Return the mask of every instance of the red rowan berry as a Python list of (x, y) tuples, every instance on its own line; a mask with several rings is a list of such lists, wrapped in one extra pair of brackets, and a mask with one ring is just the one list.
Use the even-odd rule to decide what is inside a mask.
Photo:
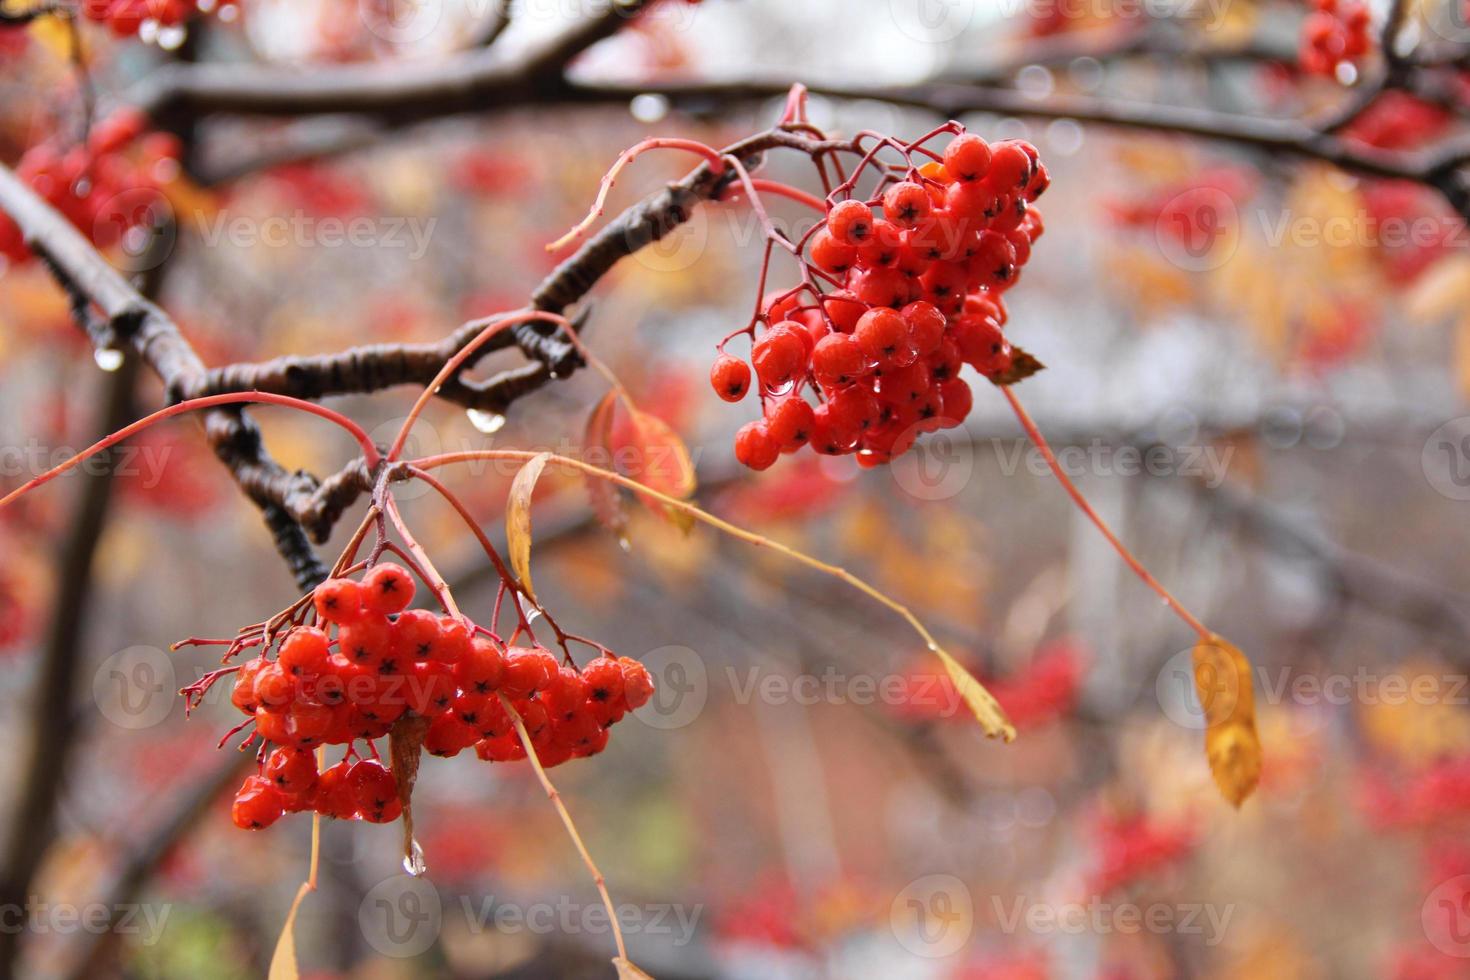
[(499, 689), (513, 700), (528, 698), (547, 685), (559, 670), (556, 659), (547, 651), (539, 648), (513, 647), (508, 650)]
[(415, 590), (414, 581), (407, 571), (397, 564), (383, 563), (369, 570), (362, 580), (363, 601), (365, 606), (370, 612), (385, 616), (400, 612), (407, 607), (412, 600)]
[(810, 241), (810, 254), (812, 262), (824, 270), (837, 274), (847, 271), (854, 263), (858, 254), (855, 246), (838, 240), (826, 227), (815, 232)]
[(476, 753), (483, 761), (500, 762), (508, 762), (517, 761), (526, 758), (525, 750), (516, 735), (512, 734), (482, 740), (475, 745)]
[(294, 627), (282, 642), (278, 660), (282, 668), (291, 675), (300, 678), (315, 677), (327, 668), (330, 656), (329, 639), (324, 631), (311, 627)]
[(940, 415), (946, 428), (960, 425), (971, 411), (973, 404), (973, 392), (966, 382), (957, 377), (943, 382), (937, 388), (942, 405)]
[(780, 453), (780, 446), (770, 434), (768, 427), (764, 421), (748, 422), (738, 430), (735, 440), (735, 456), (741, 464), (755, 470), (764, 470), (774, 464)]
[(752, 352), (752, 362), (757, 376), (766, 388), (777, 388), (792, 380), (804, 367), (806, 348), (802, 335), (807, 335), (803, 327), (790, 321), (783, 321), (772, 328), (755, 342)]
[(1005, 236), (995, 231), (986, 231), (981, 236), (977, 250), (970, 260), (970, 269), (984, 285), (992, 288), (1006, 285), (1014, 278), (1016, 258), (1015, 251)]
[(850, 245), (862, 245), (870, 236), (873, 229), (873, 215), (870, 207), (862, 201), (847, 200), (833, 206), (827, 214), (827, 228), (836, 239)]
[(891, 308), (879, 307), (870, 310), (861, 317), (852, 336), (866, 356), (881, 363), (893, 363), (895, 358), (901, 358), (904, 351), (910, 350), (907, 327), (901, 315)]
[(337, 624), (346, 624), (357, 620), (364, 614), (362, 586), (354, 580), (342, 578), (333, 578), (324, 582), (315, 589), (313, 597), (317, 614), (322, 620)]
[(545, 705), (536, 700), (520, 700), (515, 705), (515, 710), (534, 745), (545, 745), (551, 740), (553, 733), (552, 719)]
[(546, 708), (549, 718), (556, 724), (584, 704), (588, 696), (587, 684), (573, 667), (562, 666), (549, 682), (535, 697)]
[(257, 830), (271, 825), (283, 814), (284, 806), (281, 795), (266, 777), (259, 775), (248, 776), (236, 795), (232, 808), (232, 818), (235, 824), (242, 829)]
[(909, 304), (900, 311), (907, 327), (910, 342), (920, 356), (925, 356), (933, 352), (943, 340), (947, 324), (944, 314), (930, 302), (918, 301)]
[(919, 184), (911, 181), (903, 181), (890, 186), (883, 196), (883, 209), (888, 219), (899, 226), (911, 227), (930, 212), (932, 203), (927, 190)]
[(285, 710), (285, 729), (289, 744), (304, 747), (322, 743), (332, 724), (334, 715), (332, 709), (326, 706), (305, 701), (297, 700), (290, 704)]
[(269, 664), (264, 658), (258, 657), (244, 663), (236, 674), (235, 684), (231, 696), (232, 704), (247, 715), (253, 715), (260, 701), (255, 690), (255, 677)]
[(595, 702), (614, 703), (622, 698), (624, 687), (624, 677), (621, 666), (615, 658), (604, 656), (593, 660), (582, 673), (587, 685), (589, 699)]
[(455, 617), (446, 615), (438, 618), (438, 640), (429, 655), (439, 662), (452, 665), (457, 663), (469, 654), (473, 635), (470, 627), (463, 621)]
[(1030, 180), (1032, 167), (1032, 158), (1018, 141), (1006, 140), (994, 145), (989, 170), (985, 177), (986, 182), (999, 193), (1010, 193), (1025, 187)]
[(710, 378), (712, 386), (721, 399), (730, 402), (738, 402), (744, 397), (750, 387), (751, 373), (746, 363), (730, 355), (721, 354), (712, 365)]
[(497, 689), (501, 681), (505, 667), (505, 656), (487, 637), (476, 637), (472, 642), (469, 653), (456, 664), (454, 670), (457, 683), (465, 692), (490, 693)]
[(866, 358), (860, 344), (848, 334), (834, 333), (825, 337), (817, 344), (812, 357), (812, 371), (817, 381), (824, 386), (834, 386), (847, 384), (860, 378), (867, 370)]
[(264, 664), (255, 675), (253, 688), (256, 702), (264, 707), (277, 708), (283, 706), (292, 701), (296, 694), (294, 680), (278, 662)]
[(877, 420), (880, 410), (877, 401), (871, 391), (859, 385), (852, 385), (835, 392), (827, 404), (832, 422), (844, 431), (856, 432), (860, 433), (868, 428)]
[(812, 407), (798, 395), (792, 395), (776, 401), (774, 406), (768, 412), (766, 421), (769, 435), (783, 451), (793, 451), (805, 444), (810, 437), (814, 419)]
[(849, 275), (847, 285), (857, 299), (870, 306), (881, 306), (900, 307), (908, 302), (915, 288), (908, 277), (896, 269), (877, 267), (856, 270)]
[(867, 307), (851, 293), (845, 290), (838, 290), (827, 295), (823, 300), (823, 305), (833, 324), (839, 332), (850, 333)]
[(830, 404), (821, 404), (814, 411), (813, 430), (810, 443), (815, 451), (824, 455), (842, 455), (855, 450), (861, 430), (855, 425), (849, 427), (838, 424), (833, 418)]
[(361, 760), (354, 764), (346, 773), (346, 782), (352, 793), (356, 810), (365, 816), (374, 811), (382, 810), (399, 798), (395, 779), (391, 771), (375, 760)]
[(946, 172), (956, 180), (963, 183), (978, 180), (986, 176), (994, 164), (992, 149), (984, 139), (975, 134), (965, 133), (957, 136), (948, 144), (943, 155), (943, 161)]
[(447, 758), (452, 757), (475, 744), (481, 737), (479, 731), (452, 712), (445, 712), (434, 716), (425, 735), (424, 749), (432, 755)]
[(324, 815), (342, 819), (352, 819), (358, 814), (357, 794), (349, 776), (352, 766), (349, 762), (343, 761), (321, 772), (319, 776), (314, 798), (316, 811)]
[(317, 766), (313, 752), (309, 751), (279, 746), (267, 758), (264, 774), (284, 797), (298, 797), (309, 793), (314, 789), (318, 776)]
[(624, 700), (630, 710), (636, 710), (648, 702), (654, 692), (654, 682), (646, 667), (637, 661), (626, 657), (618, 658), (624, 674)]
[(428, 717), (447, 710), (457, 692), (453, 673), (447, 665), (433, 661), (413, 663), (411, 670), (407, 672), (405, 694), (408, 707), (420, 715)]
[(272, 708), (262, 705), (257, 708), (254, 716), (255, 720), (255, 732), (264, 741), (280, 745), (289, 744), (291, 740), (287, 730), (286, 711), (282, 708)]
[[(383, 619), (375, 617), (348, 622), (339, 627), (338, 643), (340, 654), (353, 663), (363, 665), (377, 665), (393, 653), (396, 629)], [(400, 617), (400, 624), (404, 617)]]

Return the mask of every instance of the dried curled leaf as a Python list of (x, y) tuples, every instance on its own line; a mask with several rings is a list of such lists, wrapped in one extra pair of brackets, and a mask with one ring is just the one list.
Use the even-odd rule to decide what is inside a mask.
[(412, 805), (412, 794), (421, 761), (423, 743), (429, 729), (429, 719), (410, 713), (395, 722), (389, 733), (390, 757), (397, 793), (402, 807), (403, 843), (405, 859), (412, 861), (414, 857), (414, 827)]
[(1012, 385), (1032, 376), (1044, 370), (1045, 366), (1034, 356), (1017, 346), (1013, 345), (1011, 366), (1004, 372), (990, 379), (995, 385)]
[(544, 452), (531, 458), (516, 475), (510, 490), (506, 512), (507, 544), (511, 567), (528, 598), (535, 602), (529, 564), (532, 534), (531, 515), (532, 498), (536, 483), (552, 454)]
[(612, 961), (616, 969), (619, 980), (653, 980), (652, 976), (639, 968), (630, 961), (622, 957), (616, 957)]
[(1220, 637), (1213, 635), (1194, 647), (1193, 656), (1196, 689), (1206, 722), (1205, 747), (1212, 774), (1221, 793), (1232, 805), (1239, 807), (1255, 788), (1261, 774), (1262, 752), (1255, 724), (1253, 688), (1250, 663), (1241, 651)]
[(949, 653), (936, 645), (933, 649), (943, 664), (953, 685), (982, 726), (988, 737), (999, 737), (1005, 742), (1012, 742), (1016, 736), (1016, 731), (999, 704), (984, 686)]

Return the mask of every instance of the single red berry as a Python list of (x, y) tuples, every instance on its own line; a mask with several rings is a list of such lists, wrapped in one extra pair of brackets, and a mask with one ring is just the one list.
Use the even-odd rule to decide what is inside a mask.
[(932, 203), (927, 190), (920, 184), (910, 181), (903, 181), (890, 186), (883, 196), (883, 206), (885, 214), (894, 224), (907, 228), (912, 227), (931, 211)]
[(989, 170), (985, 177), (986, 182), (998, 193), (1009, 193), (1025, 188), (1031, 177), (1032, 165), (1032, 158), (1018, 141), (1006, 140), (995, 144), (990, 162)]
[(394, 654), (395, 629), (384, 619), (374, 617), (361, 619), (339, 626), (338, 643), (340, 653), (352, 663), (377, 665)]
[(940, 413), (943, 428), (959, 426), (969, 414), (973, 406), (973, 393), (969, 385), (961, 378), (954, 378), (943, 382), (937, 387), (942, 406)]
[(861, 317), (852, 336), (867, 357), (882, 364), (891, 364), (899, 362), (912, 353), (908, 335), (908, 329), (902, 317), (895, 309), (880, 307), (870, 310)]
[(432, 755), (445, 758), (450, 758), (475, 744), (481, 737), (477, 728), (466, 722), (453, 711), (448, 711), (434, 716), (425, 735), (424, 749)]
[(616, 658), (605, 656), (593, 660), (582, 673), (587, 685), (589, 699), (597, 702), (614, 703), (622, 698), (624, 689), (624, 676), (621, 666)]
[(814, 420), (812, 406), (798, 395), (792, 395), (776, 401), (767, 413), (766, 422), (769, 435), (783, 451), (793, 451), (805, 445), (810, 436)]
[(546, 709), (550, 718), (554, 721), (559, 721), (584, 704), (589, 695), (586, 681), (574, 668), (563, 665), (543, 689), (535, 697)]
[(982, 284), (990, 288), (1004, 287), (1014, 279), (1016, 272), (1016, 251), (1003, 234), (989, 229), (981, 235), (976, 252), (969, 260), (969, 271), (978, 278)]
[(839, 275), (848, 270), (854, 263), (858, 254), (855, 246), (838, 240), (826, 227), (814, 233), (809, 244), (811, 261), (820, 268)]
[(964, 133), (952, 140), (946, 148), (943, 155), (944, 166), (949, 175), (959, 182), (975, 181), (985, 177), (994, 165), (992, 149), (986, 141), (976, 134)]
[(260, 671), (269, 664), (262, 656), (244, 663), (236, 674), (236, 680), (231, 699), (234, 706), (247, 715), (253, 715), (260, 702), (255, 690), (255, 680)]
[(861, 430), (855, 425), (849, 427), (839, 424), (832, 415), (830, 402), (818, 406), (814, 411), (813, 430), (810, 443), (815, 451), (824, 455), (842, 455), (855, 450)]
[(398, 791), (393, 773), (376, 760), (361, 760), (352, 766), (346, 776), (346, 781), (352, 792), (357, 811), (365, 816), (385, 809), (398, 799)]
[(505, 668), (505, 658), (501, 650), (486, 637), (475, 637), (471, 644), (469, 653), (456, 664), (454, 670), (456, 680), (460, 688), (466, 692), (491, 693), (499, 687)]
[(325, 632), (317, 628), (301, 626), (293, 628), (282, 642), (278, 660), (282, 668), (290, 674), (299, 678), (312, 678), (326, 670), (330, 659), (329, 638)]
[(313, 599), (318, 616), (325, 621), (338, 624), (346, 624), (360, 619), (364, 612), (362, 586), (352, 579), (334, 578), (324, 582), (315, 589)]
[(780, 446), (770, 433), (767, 424), (763, 421), (754, 421), (746, 424), (739, 429), (735, 438), (735, 456), (740, 463), (754, 470), (765, 470), (775, 463), (780, 454)]
[(784, 321), (775, 325), (755, 342), (752, 351), (752, 362), (757, 376), (763, 385), (769, 388), (779, 387), (789, 382), (805, 369), (809, 334), (801, 325), (791, 321)]
[(947, 322), (943, 313), (933, 304), (923, 301), (917, 301), (902, 308), (901, 314), (908, 328), (910, 342), (920, 356), (925, 356), (933, 352), (944, 338)]
[(848, 275), (847, 286), (857, 299), (868, 306), (881, 306), (900, 307), (910, 301), (917, 291), (917, 287), (907, 275), (895, 268), (878, 267), (856, 269)]
[(284, 811), (284, 802), (280, 794), (265, 776), (253, 775), (246, 778), (235, 798), (232, 808), (232, 819), (239, 828), (253, 830), (263, 829), (278, 820)]
[(817, 382), (828, 387), (848, 384), (864, 375), (867, 370), (867, 361), (862, 348), (852, 336), (844, 333), (833, 333), (821, 339), (815, 347), (812, 359), (812, 370)]
[(636, 710), (648, 702), (654, 692), (654, 682), (648, 670), (639, 662), (630, 658), (623, 657), (619, 659), (624, 675), (624, 700), (630, 710)]
[(744, 397), (749, 388), (751, 380), (751, 371), (746, 363), (731, 355), (721, 353), (712, 366), (710, 376), (712, 386), (719, 397), (728, 402), (738, 402)]
[(333, 710), (328, 706), (300, 700), (291, 703), (286, 710), (286, 733), (290, 744), (300, 747), (314, 746), (323, 743), (333, 721)]
[(476, 743), (475, 747), (477, 756), (484, 761), (499, 762), (518, 761), (527, 757), (524, 748), (516, 735), (512, 734), (492, 738), (488, 738)]
[(264, 774), (284, 797), (298, 797), (309, 793), (314, 789), (318, 776), (317, 766), (314, 755), (311, 751), (285, 747), (279, 747), (271, 752), (267, 758)]
[(867, 307), (852, 294), (845, 290), (838, 290), (827, 295), (823, 300), (823, 305), (835, 328), (841, 333), (850, 333)]
[(436, 661), (416, 662), (406, 674), (405, 696), (408, 707), (418, 714), (427, 717), (447, 711), (457, 693), (457, 689), (452, 668)]
[(834, 393), (828, 403), (831, 420), (844, 431), (859, 433), (867, 429), (878, 420), (880, 410), (879, 405), (871, 390), (861, 385), (851, 385)]
[(294, 678), (277, 662), (269, 662), (259, 669), (255, 676), (253, 685), (256, 702), (263, 707), (278, 708), (291, 702), (296, 695), (296, 686)]
[(340, 819), (352, 819), (358, 815), (357, 793), (349, 777), (352, 767), (350, 763), (343, 761), (321, 772), (319, 776), (316, 790), (314, 796), (315, 808), (318, 813)]
[(406, 609), (414, 596), (415, 586), (412, 576), (402, 567), (393, 563), (384, 563), (376, 566), (367, 572), (362, 581), (362, 588), (364, 605), (371, 612), (381, 615), (389, 615)]
[(539, 648), (511, 647), (507, 654), (499, 689), (514, 700), (530, 697), (548, 684), (558, 671), (558, 662), (548, 651)]
[(463, 620), (448, 615), (439, 617), (438, 641), (430, 652), (431, 657), (441, 663), (453, 665), (457, 663), (470, 653), (473, 634), (471, 628)]
[(873, 215), (870, 207), (861, 201), (849, 200), (838, 203), (827, 214), (827, 228), (838, 241), (854, 246), (863, 244), (871, 235), (873, 228)]

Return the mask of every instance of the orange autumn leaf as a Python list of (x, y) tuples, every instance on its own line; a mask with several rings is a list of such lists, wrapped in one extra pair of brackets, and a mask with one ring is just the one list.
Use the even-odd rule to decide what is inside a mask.
[(540, 453), (529, 460), (516, 475), (510, 490), (506, 511), (507, 544), (511, 567), (527, 596), (532, 602), (536, 602), (530, 572), (530, 552), (532, 536), (531, 519), (531, 504), (536, 483), (550, 458), (551, 453)]

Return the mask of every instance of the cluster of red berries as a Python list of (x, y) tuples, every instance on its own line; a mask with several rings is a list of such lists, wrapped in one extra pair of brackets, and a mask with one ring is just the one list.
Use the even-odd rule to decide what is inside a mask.
[[(93, 128), (86, 145), (63, 151), (46, 142), (26, 151), (16, 168), (17, 176), (57, 209), (98, 247), (105, 249), (117, 243), (131, 228), (151, 227), (156, 220), (154, 209), (163, 201), (161, 188), (178, 174), (180, 149), (178, 138), (166, 133), (146, 133), (147, 118), (134, 111), (120, 111)], [(0, 254), (18, 265), (31, 257), (18, 226), (7, 216), (0, 212)]]
[[(806, 240), (811, 264), (820, 276), (842, 286), (803, 306), (813, 290), (806, 285), (766, 298), (763, 318), (767, 328), (754, 340), (750, 364), (723, 352), (711, 368), (711, 384), (725, 401), (740, 401), (755, 380), (759, 385), (763, 417), (740, 428), (735, 441), (735, 455), (745, 465), (759, 471), (806, 444), (824, 455), (855, 454), (863, 466), (878, 466), (907, 451), (919, 434), (961, 424), (972, 408), (972, 391), (959, 374), (963, 364), (1002, 384), (1013, 370), (1013, 350), (1001, 331), (1007, 317), (1001, 294), (1014, 285), (1044, 227), (1032, 204), (1050, 181), (1033, 145), (1017, 139), (990, 144), (975, 134), (961, 133), (948, 144), (942, 158), (910, 169), (903, 180), (886, 180), (875, 200), (848, 199), (828, 204), (825, 219)], [(815, 407), (802, 396), (809, 384), (817, 400)]]
[(1371, 44), (1369, 31), (1371, 16), (1368, 5), (1350, 0), (1312, 0), (1315, 10), (1305, 20), (1300, 38), (1299, 61), (1303, 70), (1312, 74), (1335, 76), (1341, 64), (1350, 63), (1368, 53)]
[(332, 578), (318, 587), (312, 597), (320, 626), (297, 625), (287, 632), (274, 659), (261, 655), (239, 667), (231, 702), (253, 720), (256, 737), (277, 747), (263, 759), (262, 772), (247, 779), (235, 799), (234, 822), (248, 830), (267, 826), (285, 812), (312, 810), (331, 817), (385, 822), (396, 818), (401, 808), (392, 771), (375, 760), (344, 761), (319, 773), (313, 751), (318, 745), (345, 745), (384, 738), (402, 718), (415, 716), (427, 721), (422, 746), (428, 753), (446, 758), (472, 747), (483, 760), (505, 762), (527, 757), (506, 702), (520, 718), (543, 767), (598, 753), (607, 745), (610, 727), (651, 698), (654, 683), (645, 667), (629, 658), (601, 655), (581, 670), (561, 663), (543, 647), (507, 647), (494, 636), (455, 617), (407, 608), (415, 592), (412, 577), (399, 565), (384, 562), (360, 579)]
[(84, 16), (93, 21), (106, 25), (119, 37), (137, 36), (145, 24), (152, 23), (165, 28), (178, 26), (197, 13), (208, 13), (218, 8), (234, 7), (238, 0), (82, 0), (80, 8)]

